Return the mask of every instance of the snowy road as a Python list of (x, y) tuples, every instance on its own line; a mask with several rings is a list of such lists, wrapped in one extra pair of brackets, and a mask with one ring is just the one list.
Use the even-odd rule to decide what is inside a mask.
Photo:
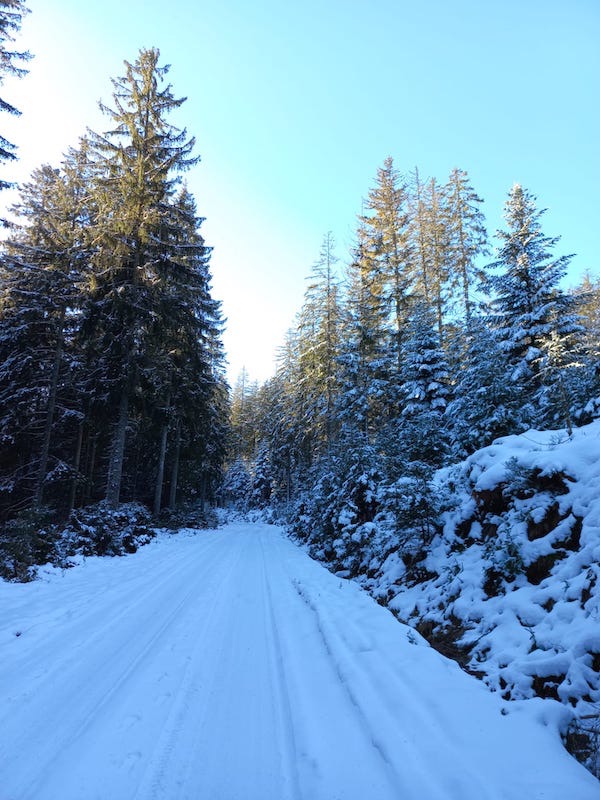
[(521, 712), (503, 716), (499, 699), (424, 644), (351, 583), (332, 576), (284, 538), (275, 527), (233, 525), (219, 531), (163, 537), (127, 559), (89, 559), (84, 565), (27, 585), (0, 584), (0, 800), (408, 800), (599, 800), (599, 784), (564, 752), (555, 733)]

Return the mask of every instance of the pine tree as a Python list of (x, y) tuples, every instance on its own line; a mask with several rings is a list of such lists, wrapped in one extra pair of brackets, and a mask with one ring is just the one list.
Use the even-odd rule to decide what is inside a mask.
[(382, 277), (385, 289), (385, 300), (390, 318), (393, 338), (393, 344), (391, 348), (395, 355), (397, 367), (400, 365), (403, 333), (408, 319), (409, 300), (411, 277), (409, 273), (410, 250), (408, 238), (408, 220), (406, 184), (400, 177), (394, 166), (392, 157), (387, 157), (382, 168), (378, 169), (375, 185), (369, 193), (366, 205), (366, 213), (359, 218), (362, 226), (362, 239), (361, 244), (363, 252), (368, 251), (369, 257)]
[(254, 508), (263, 509), (267, 507), (271, 500), (273, 487), (272, 483), (270, 459), (269, 448), (267, 442), (262, 442), (259, 447), (254, 462), (253, 471), (252, 486), (250, 498), (250, 505)]
[(489, 445), (496, 438), (524, 430), (527, 426), (525, 420), (531, 417), (532, 410), (522, 403), (523, 399), (518, 386), (506, 378), (510, 373), (507, 354), (485, 316), (470, 314), (466, 328), (456, 338), (454, 357), (455, 370), (454, 375), (453, 397), (447, 407), (446, 416), (451, 434), (453, 459), (461, 459), (482, 447)]
[(575, 413), (578, 422), (588, 422), (591, 416), (597, 416), (600, 408), (600, 279), (594, 277), (587, 272), (581, 282), (571, 293), (576, 312), (582, 328), (576, 338), (575, 346), (571, 351), (571, 357), (578, 359), (579, 369), (569, 369), (564, 377), (568, 383), (568, 395), (574, 397)]
[(258, 382), (250, 380), (247, 370), (243, 368), (234, 385), (231, 396), (232, 459), (236, 460), (242, 458), (248, 461), (254, 457), (256, 446), (257, 436), (255, 416), (255, 400), (258, 389)]
[[(25, 495), (38, 507), (41, 503), (51, 451), (51, 439), (55, 421), (62, 426), (62, 447), (55, 448), (52, 473), (57, 474), (56, 467), (71, 460), (64, 448), (67, 439), (74, 435), (73, 426), (82, 416), (73, 393), (75, 355), (73, 346), (86, 252), (84, 225), (89, 217), (80, 151), (71, 150), (58, 170), (46, 165), (34, 171), (29, 182), (22, 187), (19, 200), (13, 210), (16, 215), (13, 235), (8, 241), (2, 272), (3, 289), (0, 316), (0, 345), (4, 389), (0, 394), (3, 424), (8, 440), (15, 446), (21, 464), (18, 470), (24, 482)], [(59, 470), (64, 477), (70, 468), (62, 466)], [(60, 417), (54, 420), (59, 405)], [(13, 498), (19, 495), (13, 486)]]
[(449, 370), (445, 355), (440, 346), (434, 315), (424, 302), (417, 302), (414, 306), (408, 328), (403, 353), (403, 363), (401, 377), (402, 417), (399, 423), (400, 441), (404, 459), (439, 466), (442, 462), (446, 453), (446, 439), (445, 412), (449, 397)]
[[(200, 232), (202, 219), (198, 217), (194, 199), (185, 186), (173, 200), (162, 221), (155, 262), (156, 282), (160, 288), (153, 325), (148, 331), (147, 351), (140, 379), (146, 398), (152, 400), (157, 412), (160, 434), (152, 436), (148, 446), (159, 443), (154, 500), (155, 515), (160, 509), (168, 441), (172, 443), (172, 460), (176, 458), (178, 441), (190, 455), (200, 473), (199, 479), (204, 493), (208, 493), (209, 478), (218, 468), (222, 456), (220, 441), (225, 439), (220, 406), (224, 389), (223, 356), (220, 340), (221, 330), (220, 305), (211, 297), (209, 264), (210, 252)], [(176, 482), (171, 471), (171, 496), (176, 490)]]
[[(5, 76), (23, 77), (28, 71), (23, 67), (18, 65), (31, 59), (31, 53), (24, 51), (17, 51), (9, 49), (11, 43), (15, 41), (15, 34), (20, 30), (23, 18), (28, 11), (23, 0), (3, 0), (0, 4), (0, 85), (3, 84)], [(0, 135), (0, 162), (16, 160), (16, 146)], [(10, 103), (0, 97), (0, 110), (15, 115), (20, 115), (20, 111)], [(0, 179), (0, 190), (8, 188), (15, 185), (8, 181)]]
[(573, 292), (573, 297), (577, 313), (583, 328), (580, 338), (584, 352), (600, 366), (600, 278), (592, 276), (588, 271)]
[(304, 304), (299, 316), (299, 355), (301, 376), (298, 388), (304, 395), (304, 425), (309, 434), (312, 449), (315, 457), (330, 455), (336, 434), (335, 410), (339, 393), (338, 359), (340, 348), (341, 311), (339, 297), (339, 286), (334, 270), (337, 259), (334, 253), (335, 244), (332, 234), (328, 233), (324, 238), (319, 257), (309, 278), (310, 283), (305, 294)]
[(449, 270), (452, 287), (460, 291), (460, 304), (465, 319), (470, 318), (473, 307), (473, 293), (481, 281), (483, 273), (476, 266), (477, 257), (487, 253), (487, 236), (484, 217), (480, 209), (483, 201), (475, 192), (471, 185), (466, 172), (455, 168), (451, 173), (445, 191), (449, 206), (450, 246), (450, 259)]
[(390, 365), (390, 350), (389, 343), (391, 339), (385, 280), (379, 261), (370, 250), (363, 224), (358, 228), (358, 243), (354, 253), (354, 258), (348, 269), (348, 282), (347, 299), (343, 324), (343, 343), (340, 354), (340, 378), (341, 382), (340, 417), (346, 441), (359, 437), (366, 442), (370, 441), (387, 415), (386, 410), (395, 403), (390, 387), (390, 377), (397, 364)]
[(553, 257), (552, 252), (560, 237), (549, 238), (543, 234), (540, 219), (545, 211), (537, 209), (535, 197), (516, 183), (512, 189), (505, 207), (505, 217), (508, 229), (497, 233), (500, 243), (496, 261), (489, 265), (491, 269), (501, 270), (500, 274), (488, 276), (488, 286), (494, 296), (492, 305), (494, 325), (497, 329), (511, 369), (509, 379), (520, 385), (525, 399), (537, 395), (539, 407), (541, 397), (549, 388), (544, 372), (548, 359), (547, 347), (553, 338), (558, 337), (566, 347), (579, 328), (573, 309), (573, 301), (558, 287), (572, 256)]
[(93, 233), (95, 250), (92, 262), (94, 272), (86, 323), (87, 334), (95, 345), (91, 353), (99, 362), (98, 376), (110, 391), (110, 402), (117, 410), (111, 441), (106, 488), (106, 501), (113, 506), (118, 503), (121, 489), (128, 420), (143, 372), (148, 370), (146, 352), (164, 301), (165, 277), (160, 270), (166, 254), (170, 257), (170, 244), (165, 235), (172, 217), (172, 207), (168, 201), (177, 183), (177, 175), (197, 161), (191, 154), (195, 141), (167, 121), (168, 115), (181, 106), (185, 99), (175, 99), (169, 85), (161, 87), (169, 68), (159, 66), (159, 50), (142, 50), (134, 63), (125, 62), (125, 75), (113, 80), (113, 108), (100, 105), (115, 127), (102, 135), (91, 133), (90, 152), (95, 171), (95, 194), (99, 212)]
[(413, 277), (413, 292), (434, 312), (440, 343), (444, 338), (444, 328), (449, 304), (448, 287), (451, 253), (451, 239), (450, 216), (446, 191), (433, 178), (424, 184), (416, 168), (412, 176), (409, 200), (409, 235), (411, 246), (411, 273)]

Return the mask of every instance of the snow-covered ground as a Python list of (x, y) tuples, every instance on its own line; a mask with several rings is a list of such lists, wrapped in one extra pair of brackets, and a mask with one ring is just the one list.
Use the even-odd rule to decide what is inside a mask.
[(461, 464), (440, 471), (436, 479), (447, 493), (452, 493), (453, 510), (446, 513), (443, 533), (435, 538), (423, 561), (423, 579), (412, 581), (396, 552), (382, 567), (369, 589), (377, 596), (384, 596), (401, 618), (416, 625), (424, 621), (442, 629), (449, 625), (463, 633), (459, 643), (470, 646), (470, 668), (480, 671), (491, 688), (513, 699), (531, 698), (536, 694), (564, 703), (565, 709), (581, 716), (599, 713), (600, 693), (600, 420), (572, 432), (538, 431), (503, 438), (473, 454)]
[(313, 561), (272, 526), (236, 524), (218, 531), (162, 536), (128, 558), (92, 558), (64, 573), (41, 569), (41, 580), (28, 584), (0, 584), (0, 800), (298, 800), (565, 800), (599, 800), (600, 784), (564, 751), (553, 723), (544, 726), (524, 709), (507, 715), (501, 699), (436, 652), (353, 583), (337, 578)]

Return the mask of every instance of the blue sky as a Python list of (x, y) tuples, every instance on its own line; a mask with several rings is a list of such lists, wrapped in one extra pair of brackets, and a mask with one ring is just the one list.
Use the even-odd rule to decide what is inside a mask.
[(88, 126), (102, 131), (105, 122), (97, 110), (97, 100), (111, 101), (110, 77), (121, 74), (123, 59), (134, 60), (140, 47), (159, 46), (176, 95), (189, 97), (177, 120), (196, 136), (202, 162), (187, 178), (203, 216), (206, 241), (213, 246), (214, 295), (221, 299), (228, 324), (225, 339), (232, 381), (244, 364), (252, 377), (263, 381), (273, 370), (273, 356), (301, 304), (306, 280), (327, 230), (335, 232), (340, 260), (347, 259), (358, 214), (378, 168), (390, 154), (401, 173), (418, 166), (421, 174), (444, 181), (454, 166), (465, 169), (485, 202), (484, 210), (491, 233), (502, 224), (502, 207), (511, 184), (521, 182), (546, 206), (545, 233), (563, 236), (557, 254), (576, 253), (568, 281), (575, 284), (586, 269), (599, 274), (600, 187), (600, 3), (596, 0), (448, 0), (344, 2), (337, 0), (245, 0), (170, 0), (105, 0), (97, 4), (75, 0), (27, 0), (32, 12), (23, 26), (20, 43), (35, 55), (27, 78), (3, 86), (3, 95), (23, 110), (20, 120), (2, 119), (2, 131), (21, 148), (16, 178), (25, 178), (40, 162), (58, 163), (62, 154)]

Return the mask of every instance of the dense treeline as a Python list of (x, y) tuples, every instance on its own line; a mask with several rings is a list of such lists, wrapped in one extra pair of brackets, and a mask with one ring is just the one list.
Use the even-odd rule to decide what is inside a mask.
[(441, 502), (431, 478), (436, 469), (459, 460), (502, 435), (538, 428), (570, 428), (590, 419), (600, 388), (598, 349), (600, 287), (588, 279), (573, 293), (560, 288), (571, 256), (555, 256), (558, 239), (546, 236), (535, 196), (517, 184), (511, 189), (505, 208), (506, 229), (498, 232), (494, 261), (479, 198), (465, 172), (456, 168), (445, 184), (422, 179), (418, 171), (402, 177), (389, 157), (380, 169), (359, 218), (354, 250), (343, 281), (337, 276), (333, 237), (328, 233), (310, 279), (302, 310), (282, 349), (277, 375), (261, 388), (242, 379), (233, 390), (232, 408), (237, 457), (227, 476), (227, 489), (248, 504), (263, 507), (269, 499), (289, 504), (294, 529), (313, 544), (318, 553), (351, 570), (364, 569), (377, 547), (397, 547), (399, 539), (409, 539), (420, 548), (433, 535)]
[(0, 270), (0, 518), (7, 519), (28, 510), (51, 506), (58, 515), (66, 517), (71, 509), (102, 500), (114, 509), (122, 501), (140, 500), (157, 512), (189, 495), (210, 496), (219, 479), (225, 444), (228, 402), (220, 337), (222, 326), (219, 304), (211, 297), (210, 252), (200, 232), (202, 219), (180, 175), (199, 160), (193, 153), (195, 140), (169, 122), (169, 115), (185, 101), (174, 96), (156, 49), (142, 50), (134, 63), (125, 62), (125, 74), (113, 80), (113, 104), (101, 107), (108, 120), (106, 132), (88, 132), (57, 167), (42, 165), (21, 189), (9, 235), (2, 247)]

